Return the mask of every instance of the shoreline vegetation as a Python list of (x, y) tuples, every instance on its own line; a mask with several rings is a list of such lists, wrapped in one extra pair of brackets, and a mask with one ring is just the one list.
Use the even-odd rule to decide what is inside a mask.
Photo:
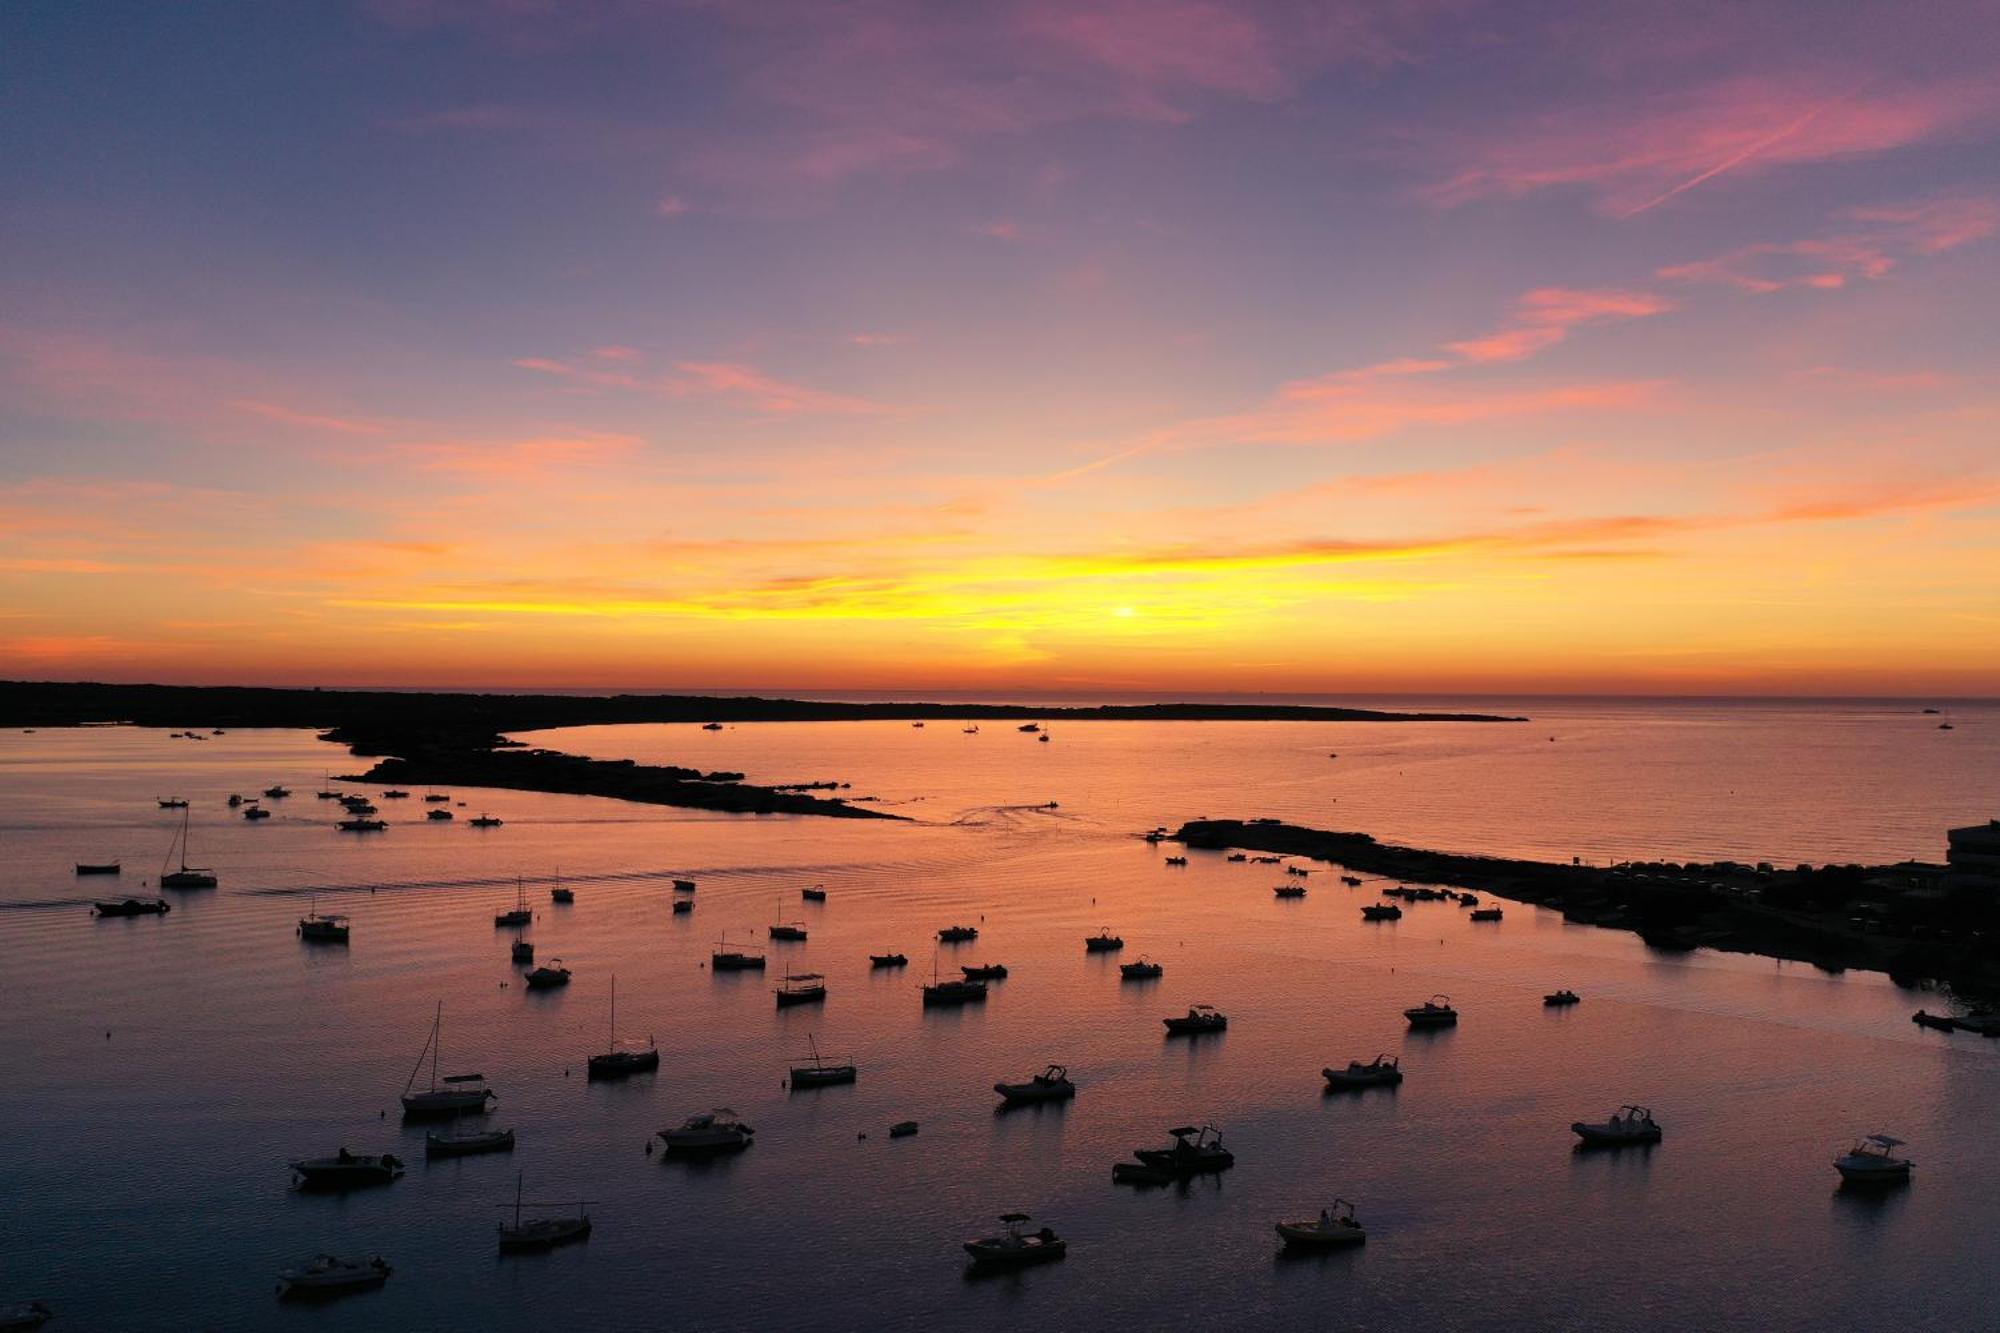
[(359, 780), (402, 785), (470, 786), (584, 795), (726, 812), (804, 814), (848, 818), (902, 819), (840, 798), (806, 794), (839, 786), (828, 781), (754, 786), (737, 773), (596, 759), (527, 746), (503, 734), (587, 725), (650, 723), (700, 724), (880, 720), (930, 721), (1219, 720), (1228, 721), (1502, 722), (1527, 720), (1480, 714), (1429, 714), (1297, 705), (1152, 704), (1057, 707), (999, 704), (866, 703), (668, 694), (589, 696), (213, 687), (0, 681), (0, 726), (25, 727), (124, 724), (198, 729), (273, 727), (310, 729), (378, 763)]
[(1999, 910), (1986, 894), (1954, 894), (1943, 886), (1943, 867), (1914, 861), (1885, 866), (1837, 865), (1781, 868), (1763, 864), (1639, 862), (1600, 866), (1431, 851), (1382, 843), (1366, 833), (1321, 830), (1270, 820), (1202, 820), (1188, 822), (1168, 837), (1192, 849), (1257, 851), (1330, 862), (1355, 872), (1421, 884), (1449, 885), (1557, 910), (1570, 922), (1634, 931), (1655, 950), (1683, 952), (1702, 947), (1805, 962), (1830, 972), (1854, 968), (1886, 972), (1897, 984), (1914, 988), (1932, 980), (1984, 994), (2000, 991), (2000, 972), (1991, 949)]

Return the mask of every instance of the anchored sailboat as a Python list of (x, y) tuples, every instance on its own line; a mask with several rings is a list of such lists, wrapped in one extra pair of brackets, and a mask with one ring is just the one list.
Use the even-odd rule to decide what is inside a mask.
[[(169, 847), (160, 878), (161, 887), (175, 889), (211, 889), (217, 887), (218, 879), (210, 869), (190, 867), (187, 863), (189, 811), (183, 804), (183, 823)], [(167, 866), (173, 863), (177, 851), (179, 855), (179, 869), (168, 871)]]
[[(401, 1101), (406, 1118), (441, 1118), (486, 1111), (487, 1103), (497, 1095), (486, 1086), (483, 1075), (477, 1073), (439, 1077), (438, 1070), (441, 1045), (441, 1019), (442, 1005), (439, 1001), (432, 1030), (406, 1085)], [(415, 1082), (426, 1055), (431, 1058), (430, 1087), (426, 1090), (416, 1090)]]

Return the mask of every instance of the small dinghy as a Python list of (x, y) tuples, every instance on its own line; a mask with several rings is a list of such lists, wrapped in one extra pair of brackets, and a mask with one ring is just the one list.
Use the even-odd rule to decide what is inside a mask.
[(1006, 979), (1008, 975), (1007, 966), (999, 964), (981, 964), (983, 965), (961, 966), (961, 972), (967, 981), (985, 981)]
[(1908, 1183), (1915, 1164), (1912, 1160), (1895, 1155), (1894, 1150), (1904, 1145), (1904, 1141), (1884, 1134), (1874, 1134), (1863, 1137), (1845, 1154), (1835, 1159), (1833, 1164), (1845, 1185), (1876, 1186)]
[(1227, 1017), (1210, 1005), (1200, 1004), (1191, 1007), (1186, 1015), (1169, 1017), (1162, 1020), (1169, 1035), (1196, 1035), (1224, 1031), (1227, 1026)]
[(1653, 1144), (1661, 1142), (1662, 1130), (1647, 1107), (1628, 1104), (1623, 1106), (1605, 1122), (1575, 1122), (1570, 1126), (1585, 1146), (1600, 1147)]
[(280, 1273), (278, 1289), (279, 1297), (298, 1299), (327, 1298), (382, 1286), (393, 1271), (390, 1265), (379, 1256), (360, 1258), (344, 1258), (322, 1253)]
[(1356, 1090), (1384, 1086), (1399, 1086), (1404, 1077), (1399, 1067), (1399, 1057), (1381, 1053), (1371, 1062), (1352, 1061), (1344, 1068), (1326, 1068), (1321, 1071), (1330, 1091)]
[(774, 992), (777, 1009), (825, 1001), (827, 989), (822, 974), (812, 973), (786, 974)]
[[(568, 1204), (546, 1204), (526, 1205), (522, 1197), (522, 1177), (517, 1174), (517, 1199), (511, 1204), (496, 1205), (514, 1209), (513, 1222), (498, 1225), (498, 1247), (501, 1253), (545, 1252), (560, 1245), (587, 1239), (592, 1231), (591, 1218), (583, 1209), (592, 1201), (583, 1200)], [(574, 1207), (578, 1211), (573, 1215), (523, 1219), (523, 1209), (529, 1207)]]
[(1329, 1208), (1323, 1209), (1316, 1220), (1275, 1223), (1277, 1232), (1288, 1247), (1311, 1248), (1331, 1248), (1363, 1244), (1366, 1239), (1366, 1231), (1355, 1219), (1352, 1205), (1343, 1199), (1336, 1198)]
[(511, 1152), (515, 1145), (515, 1132), (512, 1128), (504, 1130), (438, 1134), (432, 1131), (426, 1134), (426, 1158), (444, 1158), (500, 1152)]
[(688, 1156), (741, 1151), (753, 1143), (754, 1129), (740, 1121), (735, 1112), (727, 1108), (717, 1109), (692, 1116), (674, 1128), (659, 1131), (658, 1136), (665, 1143), (668, 1154)]
[(353, 1154), (343, 1147), (333, 1156), (293, 1160), (288, 1165), (296, 1175), (299, 1188), (315, 1190), (342, 1190), (390, 1183), (404, 1173), (404, 1163), (392, 1154), (373, 1155)]
[(979, 932), (975, 926), (952, 925), (937, 932), (936, 938), (942, 943), (952, 943), (970, 941), (978, 938)]
[(871, 969), (881, 969), (901, 967), (906, 966), (908, 961), (906, 955), (898, 953), (879, 955), (870, 955)]
[(1185, 1126), (1170, 1128), (1171, 1144), (1160, 1148), (1135, 1150), (1134, 1155), (1142, 1164), (1168, 1172), (1177, 1178), (1222, 1171), (1233, 1165), (1235, 1156), (1223, 1144), (1219, 1130), (1212, 1123), (1198, 1127)]
[(1562, 1007), (1574, 1005), (1580, 1002), (1580, 997), (1574, 992), (1566, 989), (1562, 989), (1545, 995), (1543, 1001), (1545, 1007)]
[(1066, 1066), (1051, 1064), (1042, 1073), (1034, 1075), (1028, 1081), (1017, 1083), (997, 1082), (993, 1087), (1007, 1105), (1020, 1105), (1067, 1100), (1075, 1097), (1076, 1085), (1067, 1077)]
[(1451, 1005), (1448, 997), (1441, 994), (1432, 997), (1423, 1004), (1403, 1011), (1409, 1026), (1414, 1029), (1433, 1029), (1457, 1025), (1459, 1014)]
[(994, 1269), (1025, 1267), (1060, 1259), (1065, 1255), (1067, 1243), (1046, 1226), (1034, 1233), (1024, 1233), (1021, 1228), (1031, 1218), (1026, 1213), (1011, 1213), (999, 1216), (1006, 1229), (1002, 1235), (963, 1242), (963, 1248), (971, 1256), (974, 1267)]
[(550, 963), (539, 966), (525, 974), (525, 985), (528, 990), (544, 990), (567, 986), (570, 982), (572, 974), (571, 970), (561, 965), (561, 959), (552, 959)]
[(1088, 937), (1084, 941), (1086, 953), (1116, 952), (1124, 947), (1123, 938), (1113, 935), (1107, 926), (1097, 935)]
[(1163, 965), (1142, 957), (1138, 960), (1120, 965), (1121, 980), (1134, 981), (1157, 979), (1162, 976), (1164, 971)]

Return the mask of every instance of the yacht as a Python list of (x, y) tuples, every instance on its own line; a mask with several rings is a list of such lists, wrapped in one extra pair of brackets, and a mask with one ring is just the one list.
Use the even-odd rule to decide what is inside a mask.
[(814, 973), (788, 974), (781, 979), (781, 985), (774, 990), (776, 1008), (783, 1008), (824, 1001), (828, 991), (822, 975)]
[(300, 1188), (338, 1190), (388, 1183), (403, 1175), (404, 1165), (395, 1155), (355, 1155), (342, 1146), (334, 1156), (294, 1160), (288, 1164), (297, 1177)]
[[(434, 1023), (424, 1048), (401, 1096), (401, 1104), (406, 1119), (450, 1117), (463, 1114), (484, 1112), (496, 1095), (486, 1084), (483, 1075), (476, 1073), (438, 1077), (441, 1042), (442, 1001), (437, 1006)], [(417, 1089), (416, 1078), (423, 1065), (425, 1055), (430, 1056), (430, 1083), (427, 1089)]]
[(1908, 1183), (1915, 1164), (1912, 1160), (1895, 1155), (1894, 1150), (1904, 1145), (1904, 1141), (1884, 1134), (1872, 1134), (1859, 1139), (1849, 1151), (1834, 1160), (1833, 1165), (1846, 1185), (1882, 1185)]
[(1355, 1219), (1352, 1205), (1343, 1199), (1336, 1198), (1329, 1208), (1323, 1209), (1315, 1221), (1277, 1222), (1276, 1230), (1287, 1246), (1329, 1248), (1365, 1244), (1366, 1232)]
[(1404, 1079), (1399, 1067), (1399, 1058), (1385, 1053), (1365, 1064), (1357, 1060), (1351, 1062), (1343, 1069), (1325, 1068), (1322, 1072), (1330, 1091), (1354, 1090), (1382, 1086), (1398, 1086)]
[(611, 977), (607, 1049), (603, 1052), (590, 1055), (587, 1060), (587, 1077), (591, 1079), (622, 1078), (634, 1073), (656, 1071), (659, 1065), (659, 1052), (650, 1036), (643, 1047), (633, 1044), (620, 1047), (617, 1039), (615, 1022), (616, 974)]
[(1084, 942), (1087, 953), (1119, 952), (1124, 946), (1123, 939), (1112, 934), (1109, 927), (1103, 927), (1097, 935), (1086, 938)]
[(1069, 1079), (1065, 1066), (1051, 1064), (1041, 1073), (1032, 1076), (1028, 1081), (1018, 1083), (996, 1082), (993, 1089), (1009, 1105), (1026, 1104), (1069, 1100), (1075, 1096), (1077, 1086)]
[(1455, 1026), (1459, 1016), (1458, 1011), (1452, 1007), (1448, 997), (1440, 994), (1432, 997), (1421, 1005), (1404, 1010), (1404, 1016), (1412, 1029), (1425, 1029)]
[(1045, 1226), (1034, 1233), (1024, 1233), (1021, 1227), (1032, 1218), (1023, 1213), (1010, 1213), (999, 1216), (1006, 1230), (1001, 1235), (966, 1241), (962, 1246), (971, 1257), (974, 1267), (994, 1269), (1025, 1267), (1061, 1259), (1066, 1254), (1067, 1242)]
[(694, 1155), (741, 1151), (753, 1143), (754, 1129), (740, 1121), (735, 1112), (726, 1108), (717, 1109), (692, 1116), (676, 1127), (659, 1131), (658, 1136), (665, 1143), (667, 1153), (674, 1155)]
[(278, 1291), (280, 1298), (329, 1297), (356, 1291), (381, 1287), (392, 1273), (392, 1267), (378, 1255), (365, 1258), (343, 1258), (327, 1254), (320, 1254), (280, 1272)]
[(1571, 1127), (1585, 1146), (1616, 1146), (1659, 1143), (1663, 1132), (1646, 1107), (1628, 1104), (1620, 1107), (1606, 1122), (1574, 1122)]
[[(168, 849), (160, 877), (161, 888), (170, 889), (211, 889), (217, 887), (218, 879), (210, 869), (190, 867), (187, 863), (189, 827), (189, 814), (184, 801), (180, 807), (183, 811), (183, 825)], [(179, 855), (179, 869), (170, 870), (165, 867), (173, 862), (177, 851)]]
[(1210, 1005), (1198, 1004), (1191, 1007), (1186, 1015), (1169, 1017), (1162, 1020), (1169, 1035), (1195, 1035), (1224, 1031), (1227, 1026), (1227, 1017)]
[(814, 1039), (808, 1034), (810, 1055), (805, 1060), (792, 1065), (790, 1069), (790, 1086), (792, 1090), (855, 1083), (858, 1071), (854, 1063), (838, 1060), (830, 1061), (819, 1055)]

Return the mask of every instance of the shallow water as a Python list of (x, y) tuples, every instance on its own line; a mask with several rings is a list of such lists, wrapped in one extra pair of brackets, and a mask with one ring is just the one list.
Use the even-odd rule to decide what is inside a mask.
[[(1177, 870), (1129, 832), (1194, 815), (1279, 815), (1429, 846), (1561, 855), (1846, 859), (1942, 855), (1942, 827), (1997, 813), (1993, 713), (1956, 705), (1956, 731), (1890, 706), (1537, 704), (1526, 728), (1155, 724), (1061, 725), (1047, 745), (995, 723), (973, 738), (941, 723), (577, 730), (534, 739), (593, 752), (745, 769), (754, 780), (845, 779), (916, 823), (716, 816), (538, 794), (460, 792), (459, 823), (426, 825), (419, 800), (382, 804), (393, 828), (374, 838), (339, 834), (312, 790), (352, 761), (300, 733), (242, 732), (199, 744), (127, 729), (0, 736), (0, 1005), (1, 1302), (40, 1296), (76, 1328), (445, 1327), (773, 1328), (1074, 1326), (1639, 1329), (1678, 1319), (1704, 1328), (1989, 1327), (2000, 1291), (1984, 1242), (2000, 1219), (1990, 1112), (2000, 1091), (2000, 1043), (1913, 1028), (1917, 996), (1876, 977), (1706, 952), (1676, 956), (1521, 905), (1477, 928), (1456, 907), (1420, 903), (1390, 926), (1357, 919), (1368, 893), (1316, 872), (1303, 902), (1274, 901), (1275, 871), (1199, 853)], [(502, 1095), (487, 1123), (520, 1131), (516, 1153), (431, 1164), (392, 1110), (442, 999), (447, 1067), (483, 1069)], [(221, 890), (180, 894), (166, 919), (93, 921), (82, 904), (112, 883), (72, 878), (73, 860), (123, 858), (125, 890), (152, 876), (179, 817), (152, 803), (168, 793), (193, 800), (194, 861), (219, 869)], [(1239, 1165), (1183, 1191), (1115, 1188), (1109, 1166), (1176, 1123), (1220, 1123)], [(594, 1238), (549, 1256), (497, 1259), (490, 1230), (521, 1171), (531, 1199), (593, 1199)], [(273, 1300), (275, 1271), (314, 1249), (382, 1252), (398, 1269), (383, 1291), (303, 1310)], [(1065, 1263), (969, 1283), (956, 1244), (1016, 1207), (1071, 1237)], [(692, 1168), (642, 1151), (651, 1131), (717, 1103), (736, 1107), (760, 1132), (741, 1157)], [(284, 1161), (339, 1147), (401, 1153), (412, 1168), (393, 1186), (334, 1198), (291, 1194)], [(1829, 1161), (1852, 1135), (1883, 1129), (1911, 1140), (1918, 1181), (1877, 1199), (1838, 1194)], [(979, 941), (939, 952), (939, 967), (1000, 960), (1013, 970), (982, 1009), (921, 1010), (934, 930), (958, 920), (982, 924)], [(490, 917), (513, 902), (515, 875), (529, 876), (538, 951), (577, 970), (566, 991), (527, 995)], [(1361, 1252), (1282, 1260), (1271, 1223), (1349, 1197), (1372, 1233)], [(1651, 1151), (1578, 1156), (1566, 1126), (1632, 1100), (1654, 1107), (1667, 1140)], [(622, 1084), (586, 1084), (582, 1058), (605, 1044), (612, 972), (622, 1034), (658, 1037), (663, 1069)], [(795, 918), (811, 931), (762, 977), (708, 974), (707, 951)], [(990, 1083), (1066, 1062), (1083, 1088), (1071, 1106), (995, 1115)], [(1324, 1097), (1318, 1069), (1385, 1050), (1405, 1057), (1400, 1091)], [(808, 1036), (862, 1066), (857, 1086), (788, 1094), (781, 1083)], [(1200, 1000), (1230, 1013), (1229, 1033), (1197, 1042), (1165, 1039), (1158, 1019)], [(302, 946), (291, 929), (318, 890), (317, 906), (354, 917), (349, 949)], [(769, 990), (781, 970), (825, 971), (826, 1005), (776, 1012)], [(1398, 1011), (1441, 990), (1465, 1013), (1456, 1032), (1408, 1034)], [(298, 793), (253, 826), (221, 804), (281, 780)], [(1115, 964), (1145, 953), (1167, 966), (1160, 982), (1121, 984)], [(1085, 956), (1082, 938), (1108, 923), (1128, 941), (1122, 957)], [(668, 875), (699, 879), (693, 915), (670, 917)], [(1560, 983), (1584, 994), (1575, 1010), (1544, 1011), (1538, 996)], [(866, 953), (908, 952), (907, 973), (871, 973)], [(579, 901), (552, 907), (547, 878), (559, 865)], [(462, 822), (487, 807), (508, 823), (482, 832)], [(922, 1133), (891, 1143), (886, 1126), (909, 1117)]]

